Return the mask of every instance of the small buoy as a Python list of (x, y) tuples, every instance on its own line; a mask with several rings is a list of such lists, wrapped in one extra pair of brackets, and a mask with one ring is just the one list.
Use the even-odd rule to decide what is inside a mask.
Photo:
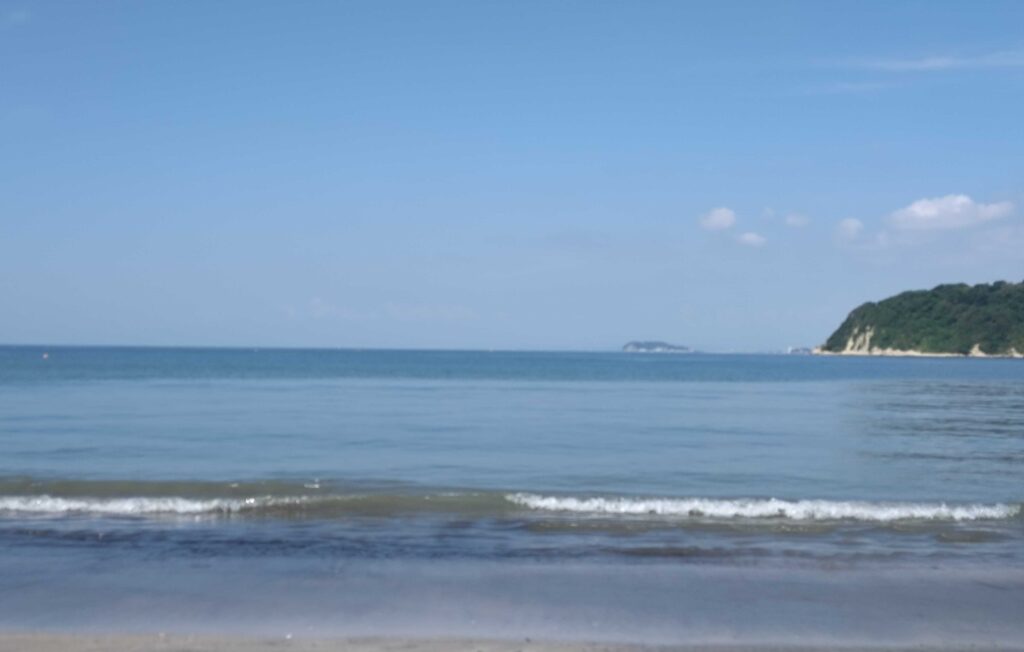
[(46, 360), (49, 358), (49, 354), (48, 352), (44, 352), (42, 355), (42, 357), (45, 361)]

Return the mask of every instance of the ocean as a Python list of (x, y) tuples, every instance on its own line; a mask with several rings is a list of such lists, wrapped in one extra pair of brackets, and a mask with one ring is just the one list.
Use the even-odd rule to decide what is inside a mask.
[(287, 635), (459, 635), (654, 642), (1020, 643), (1024, 632), (1024, 362), (1004, 359), (861, 358), (771, 355), (57, 347), (0, 347), (0, 629), (23, 631), (240, 631)]

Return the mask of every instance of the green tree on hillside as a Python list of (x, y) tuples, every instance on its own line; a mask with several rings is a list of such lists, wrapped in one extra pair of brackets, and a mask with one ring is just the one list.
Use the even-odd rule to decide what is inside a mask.
[(855, 309), (828, 339), (822, 348), (826, 351), (839, 352), (845, 349), (850, 338), (872, 330), (871, 347), (883, 349), (916, 350), (929, 353), (951, 353), (968, 354), (976, 344), (986, 355), (1006, 354), (1014, 350), (1024, 354), (1024, 283), (999, 282), (971, 286), (964, 284), (940, 285), (931, 290), (908, 291), (876, 303), (868, 302)]

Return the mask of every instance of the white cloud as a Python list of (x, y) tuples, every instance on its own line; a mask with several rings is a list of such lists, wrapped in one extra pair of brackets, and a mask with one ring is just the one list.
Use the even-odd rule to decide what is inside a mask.
[(735, 212), (728, 208), (720, 207), (712, 210), (700, 218), (701, 227), (707, 230), (721, 230), (729, 228), (735, 224), (736, 218)]
[(766, 238), (754, 232), (745, 232), (737, 237), (737, 242), (744, 245), (755, 247), (762, 247), (766, 242)]
[(954, 229), (968, 227), (1006, 216), (1013, 210), (1013, 203), (1006, 201), (988, 204), (974, 202), (969, 196), (960, 194), (927, 199), (921, 199), (891, 214), (890, 221), (894, 228), (909, 230)]
[(796, 228), (803, 227), (809, 224), (810, 220), (806, 216), (794, 213), (789, 213), (784, 219), (784, 221), (787, 226)]
[(837, 227), (837, 233), (839, 237), (845, 240), (854, 240), (859, 237), (864, 228), (863, 222), (855, 218), (847, 218), (840, 221)]

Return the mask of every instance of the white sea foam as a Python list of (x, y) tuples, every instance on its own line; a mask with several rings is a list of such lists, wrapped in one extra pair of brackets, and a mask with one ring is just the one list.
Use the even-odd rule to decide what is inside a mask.
[(36, 496), (0, 496), (0, 512), (47, 514), (71, 514), (75, 513), (117, 515), (175, 514), (191, 515), (235, 511), (260, 505), (257, 499), (232, 500), (224, 499), (190, 499), (175, 497), (86, 498), (67, 498), (38, 495)]
[(994, 504), (949, 505), (945, 503), (885, 503), (850, 501), (758, 499), (658, 498), (645, 498), (563, 497), (518, 493), (505, 496), (512, 503), (538, 510), (610, 515), (652, 515), (683, 518), (696, 517), (727, 519), (754, 518), (776, 518), (796, 520), (851, 520), (885, 522), (901, 520), (934, 520), (963, 521), (1010, 518), (1020, 513), (1020, 505)]
[[(829, 520), (848, 520), (882, 522), (906, 520), (961, 521), (1004, 519), (1021, 514), (1021, 506), (1014, 504), (965, 504), (766, 499), (655, 498), (549, 496), (516, 492), (504, 497), (512, 503), (535, 510), (600, 515), (662, 516), (676, 518), (751, 519), (786, 519), (802, 521)], [(224, 514), (294, 506), (305, 509), (324, 499), (304, 497), (268, 497), (236, 499), (220, 498), (200, 499), (177, 497), (132, 497), (110, 498), (86, 497), (58, 497), (47, 495), (10, 496), (0, 496), (0, 513), (17, 514), (87, 514), (120, 516)]]

